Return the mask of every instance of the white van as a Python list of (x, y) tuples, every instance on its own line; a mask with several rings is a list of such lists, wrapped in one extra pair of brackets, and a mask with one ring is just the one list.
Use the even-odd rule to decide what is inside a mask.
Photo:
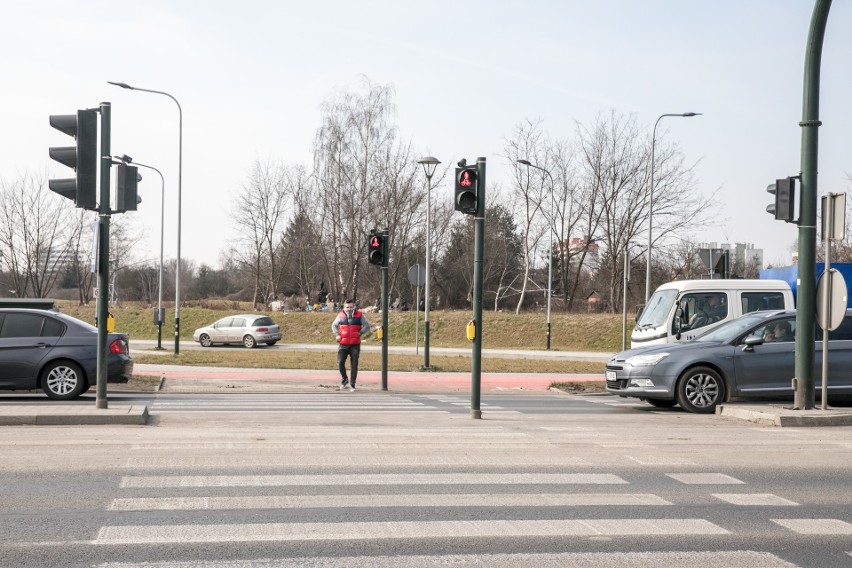
[(722, 323), (752, 311), (794, 309), (793, 295), (790, 286), (782, 280), (686, 280), (670, 282), (662, 285), (654, 292), (638, 319), (631, 336), (631, 348), (674, 342), (688, 341)]

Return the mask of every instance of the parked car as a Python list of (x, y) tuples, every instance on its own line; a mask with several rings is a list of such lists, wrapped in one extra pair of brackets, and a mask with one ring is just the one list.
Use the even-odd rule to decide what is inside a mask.
[[(0, 308), (0, 389), (11, 390), (28, 390), (41, 388), (49, 398), (62, 400), (73, 399), (97, 384), (97, 328), (87, 323), (62, 313), (39, 309)], [(109, 332), (107, 342), (107, 382), (127, 382), (132, 375), (133, 361), (129, 354), (129, 340), (126, 334)]]
[(262, 343), (271, 346), (278, 342), (283, 337), (280, 328), (270, 317), (263, 315), (242, 314), (225, 317), (219, 320), (209, 326), (197, 329), (193, 335), (193, 339), (204, 347), (208, 347), (217, 344), (236, 344), (241, 343), (247, 348), (253, 348)]
[[(713, 413), (717, 405), (734, 397), (792, 397), (795, 354), (795, 310), (754, 312), (725, 323), (690, 342), (652, 346), (624, 351), (612, 357), (606, 365), (606, 390), (623, 397), (637, 397), (657, 407), (671, 407), (677, 404), (687, 411), (698, 413)], [(832, 395), (852, 395), (852, 310), (848, 310), (840, 327), (829, 333), (828, 376), (829, 401)], [(821, 384), (822, 344), (822, 329), (816, 328), (814, 383)]]

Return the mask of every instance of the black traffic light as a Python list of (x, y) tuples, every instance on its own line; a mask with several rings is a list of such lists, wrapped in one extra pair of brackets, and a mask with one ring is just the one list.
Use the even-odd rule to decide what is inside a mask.
[(97, 166), (98, 162), (97, 139), (97, 109), (78, 110), (76, 115), (50, 115), (50, 126), (76, 138), (76, 146), (60, 147), (51, 147), (48, 152), (51, 158), (75, 170), (76, 174), (75, 178), (51, 179), (48, 184), (51, 190), (67, 198), (74, 200), (77, 207), (93, 210), (97, 208)]
[(476, 166), (456, 167), (455, 195), (454, 204), (455, 210), (463, 213), (473, 215), (477, 213), (478, 193), (477, 170)]
[(767, 187), (767, 192), (774, 195), (774, 202), (767, 206), (766, 211), (773, 215), (776, 220), (782, 220), (786, 222), (793, 222), (794, 216), (795, 177), (788, 177), (783, 179), (777, 179), (775, 184), (772, 184)]
[(368, 259), (370, 264), (381, 266), (385, 266), (386, 257), (385, 242), (384, 235), (375, 229), (371, 231), (368, 242)]
[(118, 164), (118, 169), (116, 191), (116, 207), (113, 213), (122, 213), (128, 211), (137, 211), (137, 205), (140, 201), (138, 197), (137, 184), (142, 178), (138, 174), (138, 168), (122, 162)]

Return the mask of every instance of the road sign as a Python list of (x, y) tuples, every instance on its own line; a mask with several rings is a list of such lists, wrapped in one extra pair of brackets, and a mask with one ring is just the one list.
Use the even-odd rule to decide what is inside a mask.
[(421, 286), (425, 285), (426, 277), (425, 270), (420, 264), (416, 264), (411, 266), (408, 272), (407, 277), (410, 284), (417, 286)]
[[(822, 329), (834, 330), (843, 322), (847, 305), (847, 287), (844, 279), (842, 275), (837, 269), (832, 268), (827, 271), (828, 278), (825, 271), (820, 277), (817, 284), (817, 296), (816, 307), (817, 321)], [(829, 293), (828, 302), (828, 314), (822, 314), (822, 307), (824, 298), (826, 293)]]

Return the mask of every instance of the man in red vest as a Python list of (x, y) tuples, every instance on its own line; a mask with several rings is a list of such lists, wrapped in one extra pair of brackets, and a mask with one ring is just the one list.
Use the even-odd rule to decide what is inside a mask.
[[(370, 330), (370, 324), (359, 309), (357, 309), (352, 299), (347, 299), (344, 303), (343, 309), (332, 324), (331, 328), (339, 345), (337, 357), (338, 365), (341, 376), (340, 390), (344, 390), (347, 386), (351, 392), (355, 391), (361, 340), (361, 336), (366, 335)], [(347, 356), (350, 358), (351, 368), (351, 374), (348, 378), (345, 365)]]

